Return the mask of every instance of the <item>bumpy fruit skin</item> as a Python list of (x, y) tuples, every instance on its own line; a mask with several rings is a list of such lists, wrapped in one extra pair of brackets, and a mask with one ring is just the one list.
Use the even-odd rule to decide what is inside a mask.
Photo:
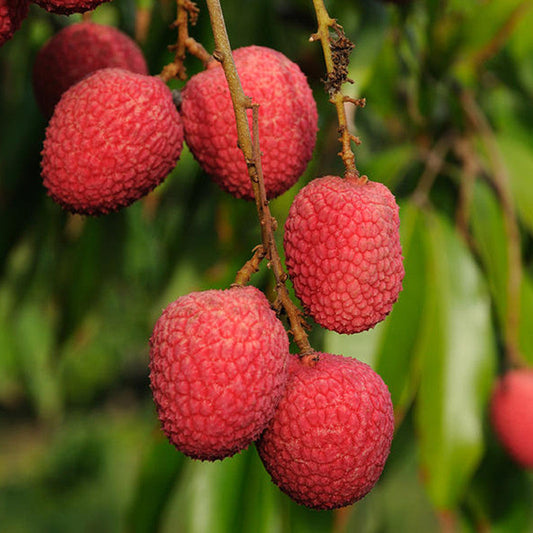
[(533, 469), (533, 369), (516, 369), (508, 372), (498, 380), (492, 394), (490, 405), (490, 415), (492, 426), (499, 439), (510, 455), (521, 465), (526, 468)]
[(291, 207), (285, 224), (284, 245), (287, 266), (296, 294), (315, 321), (326, 328), (341, 333), (351, 334), (369, 329), (385, 318), (401, 292), (404, 273), (402, 253), (399, 236), (399, 208), (391, 192), (382, 184), (369, 181), (362, 185), (355, 179), (326, 176), (312, 181), (298, 193)]
[(96, 215), (107, 213), (129, 205), (157, 186), (175, 166), (181, 152), (183, 140), (183, 130), (180, 117), (174, 105), (171, 92), (160, 79), (119, 69), (101, 69), (74, 85), (63, 94), (48, 125), (42, 153), (42, 175), (49, 195), (64, 208), (77, 213)]
[(22, 22), (26, 17), (28, 13), (28, 0), (0, 0), (0, 47), (13, 36), (14, 32), (18, 30)]
[(393, 407), (388, 389), (380, 377), (367, 365), (355, 359), (321, 352), (319, 362), (313, 367), (304, 366), (295, 355), (290, 357), (287, 387), (273, 419), (256, 444), (260, 456), (274, 483), (297, 502), (311, 508), (332, 509), (348, 505), (364, 497), (378, 481), (389, 453), (394, 429)]
[[(259, 105), (259, 133), (263, 172), (267, 197), (274, 198), (289, 189), (303, 173), (311, 157), (316, 140), (317, 124), (317, 108), (311, 90), (304, 75), (298, 66), (281, 53), (265, 47), (250, 46), (234, 50), (234, 60), (246, 95)], [(192, 77), (183, 90), (181, 111), (184, 123), (186, 143), (201, 166), (221, 188), (238, 198), (253, 199), (253, 193), (243, 155), (237, 145), (237, 133), (234, 113), (229, 91), (222, 67), (215, 62), (212, 67)]]
[(54, 107), (66, 90), (86, 76), (99, 69), (106, 68), (120, 68), (141, 74), (147, 75), (148, 71), (145, 59), (140, 49), (135, 42), (119, 30), (113, 27), (87, 22), (81, 22), (63, 28), (42, 47), (35, 60), (33, 71), (33, 81), (34, 93), (38, 104), (43, 114), (48, 118), (52, 115)]
[(228, 457), (245, 448), (258, 437), (272, 417), (285, 385), (289, 345), (287, 334), (262, 292), (252, 286), (192, 293), (177, 299), (165, 309), (156, 324), (151, 338), (150, 365), (151, 387), (162, 429), (172, 444), (183, 453), (195, 459), (214, 460)]
[(31, 0), (35, 3), (49, 12), (57, 14), (69, 15), (75, 13), (81, 13), (92, 10), (101, 4), (111, 0)]

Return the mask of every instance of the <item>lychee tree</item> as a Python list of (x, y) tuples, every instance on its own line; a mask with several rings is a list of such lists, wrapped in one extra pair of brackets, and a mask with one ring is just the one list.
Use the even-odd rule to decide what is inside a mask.
[[(82, 16), (53, 14), (70, 9), (72, 2), (7, 2), (0, 4), (0, 227), (0, 422), (5, 436), (0, 447), (0, 516), (7, 531), (73, 530), (184, 531), (530, 531), (533, 526), (533, 488), (530, 467), (531, 388), (528, 369), (533, 364), (531, 250), (533, 192), (529, 184), (533, 37), (529, 29), (533, 15), (527, 2), (410, 2), (287, 0), (283, 2), (222, 2), (225, 25), (215, 2), (164, 2), (113, 0)], [(142, 161), (170, 145), (158, 142), (157, 126), (144, 140), (138, 134), (155, 116), (151, 106), (161, 98), (143, 99), (144, 90), (96, 91), (96, 98), (70, 98), (69, 129), (51, 128), (38, 108), (38, 84), (54, 71), (51, 65), (37, 70), (38, 57), (50, 37), (96, 24), (119, 33), (146, 57), (147, 71), (120, 75), (166, 89), (164, 119), (171, 122), (197, 95), (187, 83), (217, 74), (216, 90), (227, 76), (233, 103), (205, 137), (216, 145), (196, 151), (174, 135), (164, 164), (147, 164), (149, 184), (122, 202), (123, 180), (103, 187), (101, 168), (137, 175)], [(54, 133), (56, 160), (56, 176), (63, 174), (76, 192), (90, 175), (92, 196), (107, 188), (112, 192), (104, 208), (61, 209), (42, 185), (43, 141)], [(217, 132), (226, 133), (234, 106), (241, 132), (230, 149), (248, 172), (247, 193), (231, 196), (202, 159), (225, 151)], [(276, 70), (265, 55), (263, 71), (235, 76), (243, 68), (220, 40), (227, 28), (233, 50), (275, 51), (296, 67), (282, 67), (263, 103), (251, 88)], [(119, 56), (101, 40), (89, 45), (94, 34), (59, 52), (81, 69), (84, 59), (113, 62)], [(186, 452), (186, 432), (199, 429), (205, 439), (239, 438), (214, 454)], [(269, 150), (278, 151), (274, 161), (297, 169), (280, 192), (268, 193)], [(222, 106), (214, 86), (207, 85), (207, 99), (193, 127), (202, 134)], [(269, 363), (248, 362), (248, 345), (276, 345)], [(304, 78), (319, 112), (313, 119), (294, 73)], [(280, 112), (271, 126), (261, 126), (261, 116), (269, 107)], [(219, 402), (228, 418), (218, 425), (209, 408)], [(240, 298), (214, 304), (242, 291), (258, 295), (243, 305)], [(118, 94), (128, 110), (105, 111)], [(200, 413), (198, 426), (186, 425), (183, 412)], [(285, 379), (283, 396), (256, 388), (256, 382), (278, 390)], [(96, 123), (79, 107), (86, 105), (104, 120)], [(192, 460), (183, 453), (202, 458), (232, 456), (216, 462)], [(366, 312), (364, 324), (353, 313), (354, 303)], [(288, 356), (287, 374), (275, 367)], [(246, 431), (221, 431), (235, 423)], [(239, 414), (245, 411), (251, 424), (245, 427)], [(178, 360), (188, 349), (197, 355)], [(69, 157), (76, 165), (64, 172)], [(227, 361), (225, 351), (240, 355)]]

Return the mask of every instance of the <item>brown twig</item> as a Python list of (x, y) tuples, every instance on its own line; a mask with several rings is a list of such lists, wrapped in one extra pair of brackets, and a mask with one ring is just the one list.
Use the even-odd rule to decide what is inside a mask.
[(135, 16), (135, 29), (134, 33), (135, 39), (138, 43), (145, 43), (148, 37), (148, 33), (150, 25), (152, 14), (151, 8), (144, 7), (138, 6), (140, 7), (136, 7)]
[[(313, 365), (316, 360), (316, 355), (310, 344), (303, 325), (302, 316), (300, 311), (291, 299), (285, 284), (287, 277), (282, 265), (275, 240), (274, 234), (277, 224), (270, 211), (265, 189), (261, 165), (260, 150), (258, 130), (258, 105), (252, 102), (250, 98), (245, 95), (235, 65), (221, 7), (219, 0), (207, 0), (207, 4), (212, 26), (216, 49), (212, 56), (221, 63), (229, 88), (235, 114), (239, 146), (243, 153), (251, 182), (261, 229), (262, 245), (269, 265), (275, 277), (277, 295), (287, 315), (293, 338), (299, 349), (302, 360), (305, 364)], [(252, 109), (253, 139), (251, 134), (248, 120), (247, 109)]]
[(177, 16), (171, 27), (178, 29), (178, 36), (176, 44), (168, 46), (168, 49), (175, 52), (174, 61), (164, 66), (159, 76), (165, 82), (173, 78), (184, 80), (187, 78), (186, 70), (184, 63), (186, 52), (188, 52), (201, 60), (206, 66), (213, 58), (201, 44), (189, 36), (188, 30), (189, 22), (192, 26), (196, 23), (199, 11), (196, 3), (190, 0), (176, 0), (177, 8)]
[(425, 167), (416, 187), (412, 194), (412, 200), (418, 205), (422, 207), (426, 206), (429, 202), (429, 194), (437, 176), (445, 164), (445, 157), (450, 148), (451, 141), (449, 136), (445, 135), (438, 140), (433, 148), (423, 154), (425, 161)]
[(520, 351), (519, 338), (521, 287), (522, 269), (520, 235), (514, 204), (510, 188), (510, 181), (506, 167), (498, 145), (489, 123), (470, 91), (466, 90), (461, 91), (460, 98), (463, 111), (475, 132), (479, 135), (484, 146), (491, 169), (488, 174), (502, 207), (506, 234), (508, 268), (506, 318), (504, 328), (506, 355), (511, 366), (523, 366), (525, 363)]
[(254, 253), (251, 259), (247, 261), (243, 267), (237, 272), (235, 279), (234, 286), (243, 286), (247, 284), (250, 280), (252, 275), (258, 271), (262, 261), (266, 256), (266, 252), (263, 245), (259, 245), (254, 248)]
[[(359, 179), (363, 183), (367, 181), (367, 176), (360, 176), (355, 163), (355, 156), (351, 147), (351, 143), (360, 144), (360, 140), (349, 132), (345, 108), (345, 103), (351, 103), (359, 107), (364, 107), (365, 99), (355, 99), (345, 96), (341, 89), (345, 82), (354, 83), (348, 77), (348, 66), (350, 52), (355, 46), (346, 36), (342, 27), (336, 21), (330, 17), (322, 0), (313, 0), (318, 24), (317, 32), (310, 36), (310, 41), (320, 41), (322, 46), (326, 68), (327, 75), (324, 82), (331, 101), (335, 106), (338, 118), (340, 141), (342, 148), (339, 154), (345, 165), (345, 176)], [(330, 34), (330, 27), (338, 36), (334, 40)]]
[(456, 155), (461, 162), (462, 172), (459, 187), (459, 199), (456, 211), (456, 226), (459, 231), (467, 243), (472, 247), (472, 239), (469, 227), (470, 211), (475, 182), (481, 171), (481, 166), (472, 145), (472, 141), (470, 138), (460, 137), (454, 143), (453, 149)]

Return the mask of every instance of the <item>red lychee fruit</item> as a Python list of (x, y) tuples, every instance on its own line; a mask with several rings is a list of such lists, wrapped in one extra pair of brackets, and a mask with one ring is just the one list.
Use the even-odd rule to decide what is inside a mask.
[(162, 429), (172, 444), (183, 453), (195, 459), (214, 460), (230, 456), (243, 449), (259, 436), (273, 415), (285, 384), (289, 345), (287, 333), (263, 293), (253, 286), (191, 293), (179, 298), (165, 309), (156, 324), (151, 338), (150, 365), (151, 386)]
[(321, 352), (315, 367), (306, 366), (295, 356), (290, 356), (287, 386), (274, 417), (256, 444), (263, 463), (276, 485), (298, 503), (317, 509), (331, 509), (346, 506), (364, 497), (378, 481), (389, 453), (394, 429), (393, 407), (388, 389), (378, 374), (367, 365), (355, 359)]
[(75, 13), (83, 13), (94, 9), (101, 4), (111, 0), (31, 0), (33, 2), (49, 12), (57, 14), (69, 15)]
[(507, 372), (498, 380), (492, 393), (490, 405), (490, 417), (493, 429), (504, 447), (517, 463), (526, 468), (533, 468), (533, 369), (516, 369)]
[(298, 193), (290, 209), (285, 225), (284, 244), (287, 268), (297, 296), (317, 323), (328, 329), (341, 333), (351, 334), (371, 328), (386, 317), (401, 291), (404, 272), (402, 253), (399, 236), (399, 208), (391, 192), (382, 184), (370, 181), (362, 182), (355, 178), (342, 178), (335, 176), (326, 176), (312, 181)]
[[(311, 90), (304, 75), (298, 66), (281, 53), (265, 47), (250, 46), (238, 49), (233, 53), (236, 66), (245, 94), (259, 105), (259, 137), (262, 156), (261, 160), (267, 197), (274, 198), (289, 189), (303, 173), (311, 157), (316, 138), (317, 126), (317, 109)], [(228, 87), (222, 67), (214, 62), (212, 67), (192, 77), (187, 83), (182, 93), (181, 111), (185, 130), (185, 140), (194, 156), (207, 174), (224, 190), (239, 198), (253, 199), (253, 193), (243, 155), (238, 147), (235, 117)], [(251, 129), (252, 124), (250, 111), (249, 120)]]
[(28, 0), (0, 0), (0, 47), (13, 36), (14, 32), (18, 30), (22, 22), (26, 17), (28, 13), (28, 8), (29, 4)]
[(89, 74), (99, 69), (106, 68), (122, 68), (129, 71), (147, 75), (148, 71), (145, 59), (139, 47), (130, 37), (113, 27), (87, 22), (81, 22), (63, 28), (42, 47), (35, 60), (33, 71), (33, 84), (35, 96), (40, 109), (47, 118), (51, 116), (54, 108), (63, 93), (71, 86)]
[(171, 91), (159, 78), (137, 74), (121, 69), (101, 69), (88, 76), (65, 92), (58, 103), (47, 129), (42, 154), (42, 175), (49, 195), (64, 208), (77, 213), (96, 215), (110, 212), (129, 205), (157, 186), (175, 166), (181, 152), (183, 140), (183, 130), (180, 117), (173, 102)]

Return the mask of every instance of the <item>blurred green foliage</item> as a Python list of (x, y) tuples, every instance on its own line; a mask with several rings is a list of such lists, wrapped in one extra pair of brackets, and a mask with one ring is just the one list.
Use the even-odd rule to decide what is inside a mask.
[[(63, 532), (158, 532), (215, 533), (491, 531), (517, 533), (533, 531), (533, 477), (507, 457), (488, 425), (487, 403), (495, 375), (507, 366), (511, 348), (533, 365), (533, 179), (533, 31), (533, 4), (524, 0), (423, 0), (397, 5), (371, 0), (330, 0), (327, 7), (355, 43), (346, 94), (368, 99), (351, 124), (364, 143), (355, 150), (360, 170), (393, 189), (401, 205), (401, 230), (406, 270), (404, 289), (390, 317), (371, 331), (347, 337), (313, 327), (310, 337), (315, 348), (357, 357), (370, 363), (386, 380), (394, 401), (397, 429), (389, 460), (378, 486), (361, 502), (336, 512), (313, 512), (291, 502), (271, 484), (253, 447), (228, 460), (211, 464), (191, 461), (174, 450), (160, 433), (148, 385), (148, 337), (163, 306), (189, 291), (227, 287), (260, 238), (253, 204), (227, 197), (202, 173), (187, 150), (166, 182), (148, 197), (122, 212), (95, 219), (67, 215), (46, 196), (40, 177), (40, 152), (46, 124), (37, 109), (31, 87), (32, 65), (37, 51), (56, 30), (81, 18), (50, 15), (33, 4), (20, 30), (0, 50), (0, 530), (4, 533)], [(308, 76), (319, 106), (320, 130), (314, 158), (300, 184), (270, 204), (281, 228), (295, 192), (312, 177), (342, 172), (335, 114), (319, 82), (325, 71), (319, 45), (307, 42), (316, 25), (311, 0), (222, 1), (232, 47), (256, 44), (277, 48), (299, 63)], [(177, 37), (170, 25), (176, 8), (171, 1), (116, 0), (95, 10), (93, 21), (117, 26), (133, 37), (139, 12), (150, 16), (149, 30), (140, 44), (154, 75), (172, 58), (167, 48)], [(214, 49), (206, 7), (200, 1), (201, 15), (191, 34), (210, 50)], [(510, 293), (509, 277), (517, 274), (510, 255), (513, 244), (520, 248), (522, 275), (517, 296)], [(252, 282), (272, 295), (272, 277), (264, 266)], [(192, 57), (186, 63), (191, 76), (202, 66)], [(514, 332), (509, 330), (509, 312), (518, 322)]]

